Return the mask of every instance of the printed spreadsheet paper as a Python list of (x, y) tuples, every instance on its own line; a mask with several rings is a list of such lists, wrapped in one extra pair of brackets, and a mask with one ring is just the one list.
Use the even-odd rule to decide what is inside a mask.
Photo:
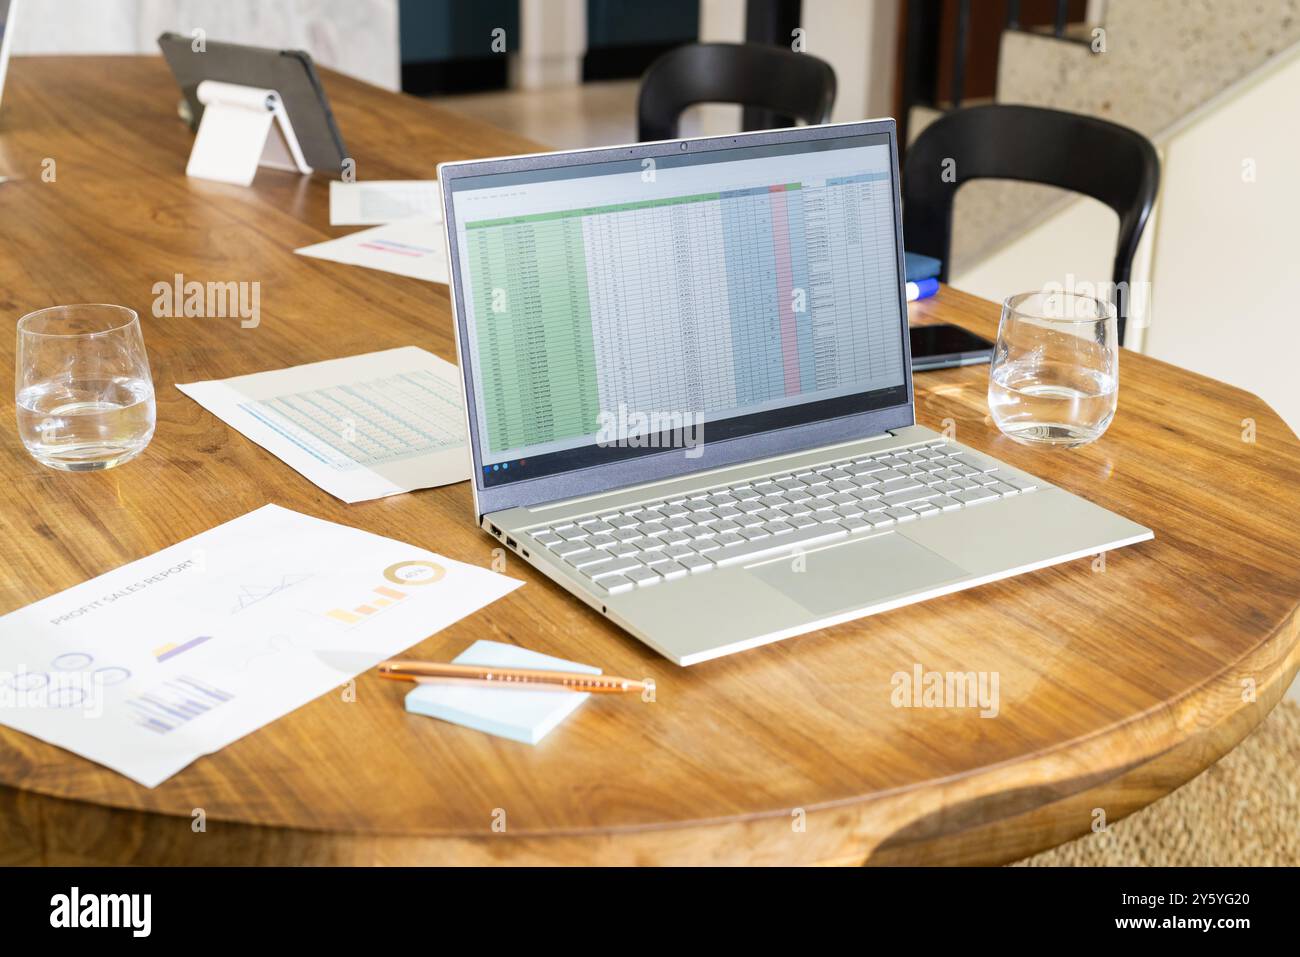
[(99, 763), (152, 788), (195, 761), (266, 725), (512, 591), (522, 582), (381, 536), (269, 505), (0, 618), (0, 723)]
[(331, 226), (348, 225), (378, 225), (418, 216), (430, 217), (441, 222), (441, 196), (438, 180), (341, 182), (333, 179), (330, 183), (330, 222)]
[(461, 378), (455, 366), (416, 346), (395, 349), (221, 380), (177, 385), (182, 392), (337, 498), (350, 503), (467, 480), (471, 467), (465, 431)]

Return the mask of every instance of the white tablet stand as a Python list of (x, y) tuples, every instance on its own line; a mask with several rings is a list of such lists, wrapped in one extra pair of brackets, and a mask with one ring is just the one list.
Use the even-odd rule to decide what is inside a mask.
[(251, 184), (259, 166), (311, 174), (312, 168), (306, 163), (288, 116), (276, 91), (206, 80), (199, 83), (196, 94), (204, 109), (186, 170), (188, 176), (247, 186)]

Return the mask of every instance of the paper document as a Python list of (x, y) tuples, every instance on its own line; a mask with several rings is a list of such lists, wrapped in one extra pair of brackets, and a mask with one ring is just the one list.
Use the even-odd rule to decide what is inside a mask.
[[(406, 695), (407, 711), (434, 717), (527, 744), (536, 744), (591, 696), (587, 693), (546, 690), (533, 691), (421, 684)], [(453, 660), (455, 664), (565, 671), (599, 675), (599, 669), (495, 641), (478, 640)]]
[(150, 788), (157, 785), (201, 756), (212, 753), (310, 701), (515, 589), (521, 582), (397, 541), (269, 505), (0, 618), (0, 723), (105, 765)]
[(330, 224), (334, 226), (347, 225), (377, 225), (420, 216), (441, 220), (442, 214), (440, 188), (437, 180), (378, 181), (345, 182), (334, 180), (330, 182)]
[(220, 380), (178, 384), (177, 388), (248, 438), (268, 450), (323, 489), (345, 502), (351, 503), (467, 480), (472, 469), (466, 440), (461, 378), (455, 366), (416, 346), (394, 349)]
[(448, 267), (444, 227), (437, 219), (418, 217), (375, 227), (295, 250), (300, 255), (379, 270), (432, 282), (448, 283)]

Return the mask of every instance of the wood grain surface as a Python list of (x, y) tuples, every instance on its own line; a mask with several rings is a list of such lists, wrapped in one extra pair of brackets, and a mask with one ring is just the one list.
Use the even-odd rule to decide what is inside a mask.
[[(633, 863), (994, 862), (1012, 859), (1086, 832), (1100, 807), (1110, 821), (1153, 800), (1214, 762), (1267, 713), (1298, 669), (1300, 442), (1255, 395), (1125, 351), (1118, 418), (1100, 442), (1068, 453), (1028, 449), (1002, 437), (988, 419), (982, 366), (918, 375), (917, 420), (1155, 529), (1155, 541), (1069, 563), (682, 670), (652, 653), (513, 558), (506, 571), (527, 585), (412, 649), (419, 656), (448, 660), (478, 637), (504, 641), (657, 682), (655, 700), (595, 697), (536, 748), (404, 712), (402, 686), (363, 673), (353, 700), (331, 693), (190, 767), (152, 791), (63, 750), (0, 728), (0, 863)], [(174, 383), (231, 376), (414, 343), (455, 361), (447, 288), (294, 255), (292, 249), (330, 237), (327, 183), (264, 170), (249, 190), (184, 177), (192, 135), (176, 118), (177, 90), (160, 58), (14, 58), (0, 123), (0, 266), (0, 368), (10, 386), (15, 319), (47, 304), (119, 302), (140, 312), (158, 397), (158, 434), (138, 460), (100, 475), (44, 470), (23, 451), (12, 424), (0, 430), (0, 614), (13, 610), (271, 502), (412, 543), (470, 563), (489, 565), (494, 543), (474, 526), (467, 484), (344, 506), (181, 394)], [(438, 161), (534, 150), (536, 146), (464, 117), (327, 72), (325, 83), (361, 179), (430, 178)], [(192, 280), (261, 282), (261, 325), (243, 330), (234, 319), (154, 318), (152, 286), (179, 273)], [(968, 708), (894, 708), (890, 677), (919, 663), (925, 670), (998, 673), (1001, 707), (993, 719)], [(993, 335), (998, 306), (947, 289), (912, 310), (917, 321), (947, 320)]]

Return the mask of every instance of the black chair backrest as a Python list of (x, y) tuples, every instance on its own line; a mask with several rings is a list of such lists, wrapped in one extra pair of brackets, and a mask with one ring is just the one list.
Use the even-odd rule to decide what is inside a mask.
[[(941, 282), (948, 279), (953, 204), (956, 191), (964, 182), (985, 177), (1047, 184), (1093, 197), (1113, 209), (1120, 219), (1112, 279), (1118, 290), (1128, 290), (1134, 254), (1157, 195), (1160, 169), (1155, 148), (1143, 135), (1125, 127), (1093, 117), (1035, 107), (1012, 105), (988, 105), (952, 111), (931, 123), (907, 150), (902, 177), (905, 245), (910, 252), (932, 256), (942, 261)], [(1117, 302), (1119, 340), (1123, 343), (1130, 293)]]
[(771, 121), (745, 129), (774, 128), (793, 125), (796, 119), (812, 125), (828, 122), (836, 94), (835, 73), (828, 63), (807, 53), (796, 53), (782, 47), (757, 44), (704, 43), (683, 45), (663, 54), (648, 67), (641, 81), (638, 105), (638, 136), (642, 142), (677, 138), (679, 117), (686, 108), (699, 103), (732, 103), (771, 112)]

